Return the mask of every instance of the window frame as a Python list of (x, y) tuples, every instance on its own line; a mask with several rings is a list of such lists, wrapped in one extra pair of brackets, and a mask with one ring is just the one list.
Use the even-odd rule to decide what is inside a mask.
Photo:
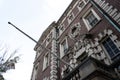
[(67, 52), (63, 52), (65, 51), (63, 45), (64, 40), (66, 44), (66, 50), (68, 50), (68, 44), (67, 37), (65, 37), (65, 40), (64, 38), (60, 44), (60, 55), (61, 59), (66, 53)]
[[(84, 23), (86, 26), (88, 30), (88, 31), (95, 27), (99, 22), (101, 19), (99, 15), (91, 8), (91, 10), (90, 8), (82, 18)], [(91, 13), (91, 11), (94, 16), (94, 18), (95, 16), (97, 20), (98, 20), (94, 26), (91, 26), (86, 18), (90, 13)]]
[[(50, 55), (51, 54), (47, 53), (44, 55), (43, 64), (43, 71), (50, 65), (49, 61), (50, 63)], [(46, 59), (47, 57), (47, 61)]]
[[(106, 42), (106, 41), (109, 38), (117, 49), (120, 51), (120, 49), (118, 47), (115, 43), (110, 37), (106, 37), (101, 43), (102, 44), (102, 47), (105, 53), (108, 53), (106, 54), (110, 60), (113, 60), (113, 62), (116, 56), (120, 54), (120, 52), (116, 54), (113, 49), (111, 47), (111, 46), (109, 48), (111, 48), (114, 53), (111, 54), (115, 56), (111, 57), (110, 53), (106, 49), (104, 45), (103, 42)], [(110, 45), (109, 43), (107, 46)], [(108, 42), (107, 42), (108, 43)], [(111, 44), (112, 45), (112, 44)]]
[[(78, 6), (77, 6), (80, 12), (82, 9), (83, 9), (86, 4), (83, 0), (82, 0), (78, 2)], [(79, 4), (84, 3), (84, 6), (83, 4), (81, 8), (81, 5)]]
[(73, 12), (71, 12), (68, 16), (68, 22), (69, 24), (74, 20), (75, 16)]
[(64, 32), (65, 28), (64, 24), (60, 24), (59, 29), (59, 35), (60, 35)]
[[(84, 1), (86, 0), (80, 0), (78, 3), (77, 7), (79, 11), (81, 11), (89, 1), (90, 0)], [(83, 1), (84, 5), (83, 4), (81, 8), (80, 5)]]
[(45, 40), (46, 47), (51, 41), (52, 37), (52, 30), (47, 36)]

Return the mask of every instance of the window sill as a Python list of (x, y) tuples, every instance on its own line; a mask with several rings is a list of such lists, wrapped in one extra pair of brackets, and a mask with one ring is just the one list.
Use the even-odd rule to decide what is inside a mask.
[(93, 27), (89, 25), (86, 25), (90, 28), (88, 30), (89, 32), (92, 31), (95, 27), (96, 29), (97, 25), (103, 20), (100, 19)]

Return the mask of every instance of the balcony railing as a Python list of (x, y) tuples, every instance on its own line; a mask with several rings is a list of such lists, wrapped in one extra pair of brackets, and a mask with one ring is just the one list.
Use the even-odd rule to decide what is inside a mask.
[(97, 78), (97, 80), (115, 80), (116, 77), (113, 69), (112, 69), (107, 65), (93, 58), (90, 57), (88, 58), (81, 63), (74, 69), (66, 74), (64, 76), (62, 79), (63, 80), (89, 80), (93, 79), (94, 80), (93, 78)]

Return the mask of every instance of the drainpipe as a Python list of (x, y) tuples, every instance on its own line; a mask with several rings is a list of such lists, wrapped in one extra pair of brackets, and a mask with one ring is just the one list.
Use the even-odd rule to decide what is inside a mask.
[(96, 9), (97, 8), (100, 13), (112, 24), (115, 29), (117, 29), (118, 32), (120, 32), (120, 28), (119, 28), (118, 24), (115, 24), (117, 23), (113, 20), (112, 19), (109, 15), (108, 17), (108, 14), (104, 11), (103, 10), (98, 4), (97, 6), (97, 2), (96, 4), (94, 0), (90, 0), (90, 1), (93, 5)]

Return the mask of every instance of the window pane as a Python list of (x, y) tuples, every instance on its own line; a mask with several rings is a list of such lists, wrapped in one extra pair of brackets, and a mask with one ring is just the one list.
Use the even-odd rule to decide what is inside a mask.
[(65, 39), (62, 44), (64, 53), (66, 53), (67, 49), (67, 44)]
[(113, 54), (111, 49), (108, 43), (107, 42), (106, 40), (104, 43), (103, 41), (103, 45), (111, 58), (113, 56), (115, 55)]
[(104, 47), (108, 53), (111, 58), (113, 58), (115, 55), (120, 53), (120, 51), (114, 43), (109, 37), (107, 40), (102, 43)]
[(120, 52), (120, 51), (117, 47), (114, 51), (115, 53), (119, 54)]
[(88, 22), (92, 27), (96, 25), (98, 21), (98, 20), (94, 15), (91, 10), (90, 12), (86, 17), (86, 19)]

